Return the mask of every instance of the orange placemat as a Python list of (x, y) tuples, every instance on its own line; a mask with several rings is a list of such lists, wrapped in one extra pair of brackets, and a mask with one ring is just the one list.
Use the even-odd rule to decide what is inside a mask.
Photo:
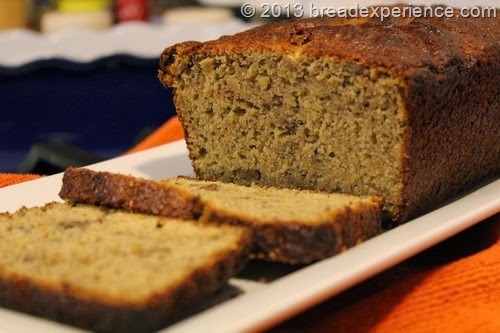
[(456, 333), (493, 333), (500, 332), (500, 214), (497, 214), (442, 243), (340, 294), (271, 330), (272, 333), (299, 332), (324, 332), (347, 333), (369, 332), (374, 333), (398, 332), (411, 333), (451, 332)]
[(0, 188), (3, 187), (35, 179), (42, 177), (41, 175), (27, 174), (22, 174), (4, 173), (0, 173)]
[(157, 146), (178, 140), (184, 138), (184, 133), (181, 125), (179, 121), (177, 116), (175, 116), (159, 128), (130, 150), (125, 153), (128, 154), (136, 152)]

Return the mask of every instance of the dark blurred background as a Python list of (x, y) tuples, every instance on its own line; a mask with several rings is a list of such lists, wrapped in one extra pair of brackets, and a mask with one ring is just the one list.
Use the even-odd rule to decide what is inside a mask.
[[(164, 28), (166, 40), (172, 42), (186, 38), (215, 38), (224, 32), (233, 33), (245, 24), (237, 15), (238, 11), (230, 6), (203, 4), (197, 1), (185, 0), (0, 0), (0, 172), (14, 172), (50, 174), (62, 171), (67, 166), (82, 166), (117, 156), (128, 150), (175, 114), (171, 91), (163, 87), (157, 78), (159, 55), (166, 45), (158, 42), (157, 49), (140, 54), (136, 36), (127, 43), (129, 37), (126, 33), (145, 32), (144, 27)], [(138, 50), (139, 55), (121, 51), (115, 53), (103, 52), (103, 56), (88, 60), (82, 54), (83, 61), (73, 59), (77, 48), (84, 53), (106, 47), (90, 38), (82, 39), (81, 30), (106, 34), (117, 26), (132, 24), (132, 28), (116, 36), (122, 45)], [(40, 57), (32, 57), (30, 47), (41, 41)], [(67, 43), (74, 28), (79, 29), (74, 42)], [(160, 37), (152, 32), (150, 43), (144, 41), (147, 46)], [(211, 31), (206, 28), (219, 25), (222, 29)], [(68, 45), (73, 48), (67, 57)], [(52, 48), (49, 55), (46, 47)], [(58, 57), (58, 50), (64, 55)], [(30, 61), (16, 61), (26, 58)], [(231, 28), (223, 28), (229, 24)]]

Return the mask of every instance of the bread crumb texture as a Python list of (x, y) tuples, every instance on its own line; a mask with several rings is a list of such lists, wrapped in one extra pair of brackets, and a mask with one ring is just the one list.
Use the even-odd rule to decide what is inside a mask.
[(67, 285), (78, 288), (90, 295), (104, 296), (111, 301), (139, 304), (153, 294), (163, 291), (166, 285), (174, 285), (181, 282), (195, 269), (228, 249), (228, 244), (238, 244), (242, 234), (235, 228), (217, 228), (206, 225), (202, 226), (150, 216), (136, 215), (84, 206), (54, 205), (46, 207), (20, 211), (14, 216), (0, 216), (0, 264), (3, 271), (31, 277), (36, 281), (54, 286)]
[[(178, 314), (179, 309), (184, 309), (219, 288), (244, 265), (250, 242), (246, 231), (238, 227), (201, 225), (172, 219), (121, 212), (83, 205), (74, 206), (58, 203), (52, 203), (42, 207), (23, 209), (13, 214), (0, 214), (0, 304), (43, 315), (44, 309), (29, 304), (43, 301), (34, 296), (40, 291), (52, 296), (49, 306), (58, 310), (47, 316), (71, 323), (82, 321), (79, 317), (90, 313), (90, 325), (87, 321), (83, 327), (107, 331), (120, 327), (127, 331), (127, 311), (151, 311), (153, 319), (135, 323), (129, 326), (147, 330), (160, 327)], [(80, 313), (72, 311), (86, 307), (81, 304), (96, 304), (96, 313), (88, 309)], [(74, 307), (68, 306), (68, 298), (76, 302)], [(35, 290), (32, 294), (25, 290)]]
[[(202, 181), (185, 177), (178, 177), (162, 181), (167, 185), (175, 185), (191, 191), (192, 195), (198, 195), (205, 208), (211, 211), (225, 212), (249, 221), (254, 224), (264, 224), (268, 223), (279, 224), (293, 223), (310, 225), (312, 226), (335, 220), (338, 214), (348, 209), (379, 208), (381, 204), (381, 199), (367, 196), (363, 197), (332, 193), (270, 187), (255, 186), (241, 186), (230, 183)], [(202, 215), (202, 220), (207, 218)]]
[(402, 187), (401, 162), (403, 139), (406, 133), (406, 119), (402, 110), (399, 82), (387, 73), (344, 62), (339, 63), (326, 59), (297, 59), (293, 57), (255, 52), (247, 54), (220, 54), (212, 56), (193, 56), (193, 65), (177, 84), (176, 104), (188, 134), (187, 140), (192, 147), (191, 154), (197, 175), (203, 179), (229, 181), (245, 184), (254, 183), (359, 194), (375, 194), (386, 198), (390, 207), (398, 202)]
[(245, 186), (215, 181), (206, 181), (182, 177), (178, 177), (161, 181), (167, 186), (175, 186), (191, 192), (192, 196), (199, 196), (202, 209), (199, 219), (202, 222), (236, 225), (248, 228), (253, 234), (254, 244), (253, 257), (266, 260), (294, 264), (304, 264), (329, 257), (381, 233), (383, 199), (369, 195), (363, 197), (332, 193), (271, 187), (264, 187), (259, 185)]

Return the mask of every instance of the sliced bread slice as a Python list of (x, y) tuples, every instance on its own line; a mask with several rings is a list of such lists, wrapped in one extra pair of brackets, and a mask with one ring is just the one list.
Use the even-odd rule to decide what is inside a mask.
[(161, 181), (168, 186), (175, 186), (188, 191), (194, 196), (199, 196), (203, 207), (199, 220), (205, 222), (213, 222), (249, 227), (253, 232), (255, 245), (254, 256), (261, 259), (296, 264), (308, 263), (334, 255), (376, 235), (381, 232), (381, 211), (382, 201), (375, 197), (359, 197), (341, 194), (257, 186), (244, 186), (228, 183), (190, 179), (183, 176)]
[(229, 278), (237, 274), (246, 262), (251, 241), (248, 232), (243, 228), (192, 223), (156, 216), (129, 213), (92, 206), (51, 203), (46, 206), (20, 210), (14, 214), (0, 213), (0, 306), (6, 307), (97, 331), (134, 332), (146, 332), (158, 330), (179, 317), (183, 312), (224, 285)]
[[(155, 192), (150, 188), (158, 188), (160, 192), (181, 193), (174, 201), (182, 207), (190, 207), (192, 216), (204, 222), (244, 226), (252, 231), (254, 243), (253, 257), (266, 260), (295, 264), (304, 264), (329, 257), (372, 237), (381, 232), (381, 217), (382, 199), (372, 196), (359, 197), (350, 195), (256, 186), (244, 186), (220, 182), (206, 181), (180, 177), (160, 181), (140, 179), (130, 176), (94, 171), (82, 168), (71, 168), (65, 171), (60, 197), (75, 202), (91, 203), (145, 212), (137, 198), (157, 205)], [(157, 211), (168, 216), (171, 203), (163, 207), (158, 207)], [(122, 187), (112, 186), (117, 180), (130, 186), (125, 192)], [(135, 197), (130, 204), (131, 196)]]

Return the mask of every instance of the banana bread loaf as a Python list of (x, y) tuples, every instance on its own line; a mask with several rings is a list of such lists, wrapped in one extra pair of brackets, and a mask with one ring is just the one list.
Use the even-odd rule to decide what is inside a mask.
[(52, 203), (45, 206), (20, 210), (13, 214), (0, 214), (0, 306), (19, 310), (96, 331), (131, 332), (150, 332), (162, 328), (192, 306), (218, 289), (231, 277), (237, 274), (246, 262), (251, 242), (248, 232), (242, 228), (227, 226), (216, 227), (154, 216), (128, 213), (84, 205), (72, 206), (60, 203)]
[[(179, 206), (193, 209), (188, 215), (196, 218), (202, 222), (237, 225), (244, 227), (252, 232), (254, 243), (252, 257), (292, 264), (305, 264), (328, 257), (381, 233), (381, 212), (382, 200), (376, 197), (358, 197), (340, 194), (333, 194), (256, 186), (247, 187), (228, 183), (204, 181), (180, 177), (159, 181), (140, 179), (130, 176), (104, 172), (98, 172), (83, 168), (70, 168), (65, 171), (60, 196), (67, 201), (106, 205), (106, 206), (144, 212), (143, 207), (156, 201), (157, 193), (150, 188), (159, 188), (158, 193), (182, 193), (181, 197), (175, 199)], [(170, 215), (170, 205), (161, 206), (156, 203), (156, 214)], [(130, 197), (140, 197), (143, 203), (136, 205), (136, 200)], [(118, 183), (127, 184), (125, 191), (123, 186), (114, 186)]]
[(368, 19), (315, 18), (275, 23), (209, 42), (185, 42), (167, 48), (161, 56), (159, 78), (165, 87), (173, 88), (175, 105), (184, 129), (190, 156), (197, 177), (207, 180), (342, 192), (358, 195), (376, 195), (384, 197), (391, 221), (398, 224), (429, 210), (458, 192), (481, 180), (498, 174), (500, 169), (500, 43), (500, 20), (496, 18), (459, 18), (391, 18), (382, 22), (378, 18)]

